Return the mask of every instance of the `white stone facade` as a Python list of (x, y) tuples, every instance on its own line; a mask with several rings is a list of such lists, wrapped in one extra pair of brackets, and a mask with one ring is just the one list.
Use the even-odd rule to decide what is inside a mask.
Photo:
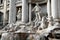
[[(2, 21), (3, 22), (3, 26), (5, 27), (2, 29), (3, 32), (5, 31), (6, 33), (8, 33), (8, 34), (6, 34), (6, 35), (11, 35), (12, 37), (14, 37), (14, 34), (19, 34), (19, 33), (28, 33), (28, 34), (30, 33), (33, 34), (34, 33), (34, 35), (31, 35), (29, 37), (31, 36), (32, 37), (34, 38), (34, 40), (39, 40), (39, 38), (45, 39), (46, 40), (45, 37), (47, 37), (48, 38), (49, 33), (53, 33), (55, 35), (56, 33), (58, 33), (59, 29), (60, 29), (60, 0), (44, 0), (44, 1), (42, 1), (40, 0), (40, 1), (39, 0), (9, 0), (8, 1), (6, 0), (2, 2), (1, 0), (0, 0), (1, 2), (0, 2), (1, 5), (0, 5), (0, 12), (1, 13), (0, 15), (2, 20), (4, 20)], [(4, 35), (2, 34), (5, 37), (5, 32)], [(55, 38), (55, 36), (52, 35)], [(2, 5), (1, 3), (3, 3)], [(58, 31), (56, 29), (58, 29)], [(1, 38), (4, 39), (4, 38)], [(12, 40), (13, 38), (11, 40)], [(35, 39), (35, 38), (37, 38)], [(6, 25), (6, 26), (5, 26)], [(1, 33), (2, 33), (2, 32)], [(10, 34), (9, 34), (10, 33)], [(13, 35), (13, 36), (12, 36)], [(37, 36), (36, 36), (37, 35)], [(36, 36), (36, 37), (35, 37)], [(10, 39), (9, 39), (10, 40)], [(21, 39), (22, 40), (22, 39)]]

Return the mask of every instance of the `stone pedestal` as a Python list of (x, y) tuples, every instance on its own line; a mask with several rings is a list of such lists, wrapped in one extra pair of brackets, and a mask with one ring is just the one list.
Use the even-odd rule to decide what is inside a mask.
[(16, 19), (16, 3), (15, 5), (16, 1), (17, 0), (10, 0), (10, 3), (9, 8), (10, 6), (9, 13), (9, 21), (10, 25), (11, 23), (15, 23)]
[(24, 23), (28, 22), (28, 0), (22, 0), (22, 22)]

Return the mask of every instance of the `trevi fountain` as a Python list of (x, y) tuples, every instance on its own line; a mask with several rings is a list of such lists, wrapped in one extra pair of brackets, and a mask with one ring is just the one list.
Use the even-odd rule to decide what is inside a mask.
[[(8, 0), (10, 1), (6, 0), (3, 0), (4, 7), (3, 8), (3, 14), (4, 12), (3, 17), (3, 25), (5, 25), (0, 31), (0, 39), (3, 40), (60, 40), (60, 0), (19, 0), (17, 3), (16, 0)], [(43, 9), (41, 5), (44, 5), (42, 4), (47, 4), (45, 5), (46, 7), (47, 8)], [(6, 16), (7, 10), (9, 10), (9, 14), (7, 15)], [(2, 9), (1, 4), (0, 6), (0, 11), (2, 10), (1, 7)], [(44, 9), (46, 11), (47, 13), (44, 12)], [(2, 0), (1, 0), (0, 4), (2, 3)], [(19, 7), (19, 5), (21, 6), (23, 7)], [(44, 13), (42, 13), (43, 10)], [(9, 21), (8, 22), (8, 23), (5, 22)], [(32, 7), (33, 6), (35, 7)]]

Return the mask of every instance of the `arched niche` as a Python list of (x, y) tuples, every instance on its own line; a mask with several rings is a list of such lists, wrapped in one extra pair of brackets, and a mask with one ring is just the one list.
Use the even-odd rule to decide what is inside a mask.
[(3, 12), (0, 12), (0, 26), (4, 25), (3, 24)]
[(17, 8), (16, 6), (16, 21), (18, 21), (17, 17), (19, 9), (20, 7), (21, 11), (22, 14), (22, 6), (18, 6)]
[(4, 3), (3, 2), (3, 0), (0, 0), (0, 4)]
[(6, 19), (8, 25), (9, 17), (9, 9), (6, 13), (7, 17), (7, 21)]

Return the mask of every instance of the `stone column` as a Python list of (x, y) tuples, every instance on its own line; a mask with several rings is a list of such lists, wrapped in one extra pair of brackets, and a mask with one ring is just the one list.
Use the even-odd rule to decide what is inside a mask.
[(52, 16), (54, 20), (58, 19), (59, 18), (58, 7), (58, 0), (51, 0), (51, 4)]
[(0, 0), (0, 4), (1, 4), (1, 0)]
[(4, 0), (4, 9), (3, 20), (3, 24), (4, 26), (7, 22), (7, 0)]
[(47, 4), (47, 8), (48, 18), (52, 17), (51, 16), (51, 4), (50, 0), (48, 0)]
[(22, 22), (24, 23), (28, 22), (28, 0), (22, 0)]
[(59, 18), (60, 20), (60, 0), (58, 0), (58, 8)]
[(15, 23), (16, 19), (16, 0), (10, 0), (10, 3), (9, 8), (10, 6), (9, 13), (9, 22), (10, 24)]
[(29, 22), (31, 22), (31, 0), (29, 2)]
[(60, 28), (60, 19), (59, 21), (60, 17), (59, 19), (60, 14), (59, 16), (60, 12), (59, 14), (60, 8), (60, 2), (59, 4), (60, 0), (51, 0), (51, 5), (52, 9), (51, 7), (52, 11), (52, 14), (54, 22), (54, 26), (51, 28), (54, 29), (58, 28), (56, 29)]

